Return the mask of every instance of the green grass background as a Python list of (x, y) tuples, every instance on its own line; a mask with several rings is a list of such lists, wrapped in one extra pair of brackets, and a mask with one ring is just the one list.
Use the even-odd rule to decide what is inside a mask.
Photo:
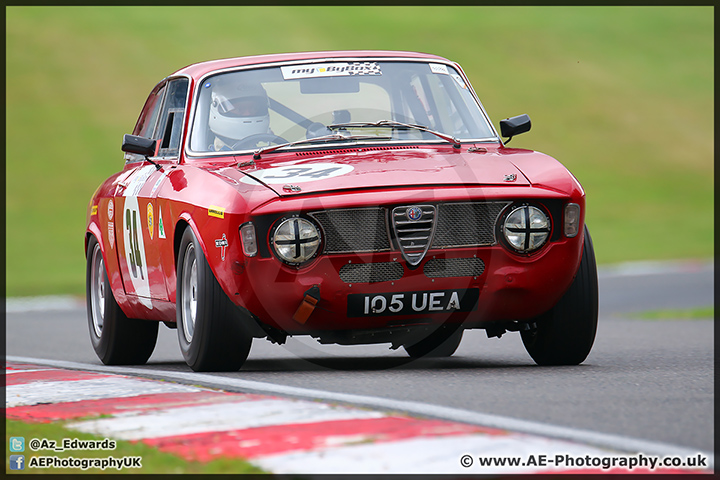
[(254, 54), (337, 49), (396, 49), (435, 53), (461, 63), (493, 120), (527, 112), (534, 122), (532, 131), (514, 139), (511, 145), (543, 151), (563, 162), (585, 186), (588, 199), (587, 223), (591, 229), (599, 263), (652, 259), (705, 258), (713, 257), (713, 55), (713, 7), (276, 7), (6, 7), (6, 239), (8, 296), (84, 293), (83, 235), (87, 202), (99, 183), (122, 167), (121, 136), (130, 132), (149, 91), (161, 78), (188, 64), (211, 59)]

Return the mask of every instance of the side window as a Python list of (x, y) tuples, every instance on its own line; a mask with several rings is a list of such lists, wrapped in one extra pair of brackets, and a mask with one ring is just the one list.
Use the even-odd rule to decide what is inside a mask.
[[(155, 87), (147, 99), (140, 116), (131, 134), (148, 138), (153, 138), (153, 134), (158, 120), (163, 98), (166, 90), (166, 83), (161, 83)], [(139, 162), (145, 160), (142, 155), (126, 152), (124, 155), (125, 163)]]
[(155, 87), (148, 98), (143, 109), (143, 111), (132, 134), (148, 138), (151, 138), (157, 123), (158, 118), (162, 101), (166, 88), (166, 84), (162, 84)]
[(159, 121), (156, 128), (154, 138), (159, 138), (161, 143), (159, 152), (159, 156), (166, 157), (174, 157), (178, 156), (187, 97), (188, 85), (188, 79), (182, 78), (170, 81), (168, 85), (166, 97), (160, 112)]

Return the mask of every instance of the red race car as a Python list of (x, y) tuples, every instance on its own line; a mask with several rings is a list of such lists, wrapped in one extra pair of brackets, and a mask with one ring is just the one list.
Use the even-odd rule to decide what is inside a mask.
[(357, 344), (389, 343), (391, 348), (403, 347), (410, 357), (453, 355), (465, 329), (483, 328), (491, 338), (518, 330), (531, 357), (540, 365), (579, 364), (588, 356), (595, 338), (598, 305), (597, 276), (593, 246), (585, 224), (585, 194), (580, 184), (557, 160), (538, 152), (506, 147), (508, 139), (531, 128), (527, 114), (501, 120), (499, 136), (459, 64), (434, 55), (386, 51), (341, 51), (254, 56), (198, 63), (179, 70), (157, 84), (146, 101), (132, 134), (123, 136), (124, 168), (100, 185), (88, 205), (85, 244), (87, 259), (87, 309), (91, 341), (98, 356), (105, 364), (143, 364), (155, 347), (159, 322), (176, 329), (183, 356), (193, 371), (238, 370), (247, 358), (254, 337), (282, 343), (291, 335), (311, 335), (321, 343)]

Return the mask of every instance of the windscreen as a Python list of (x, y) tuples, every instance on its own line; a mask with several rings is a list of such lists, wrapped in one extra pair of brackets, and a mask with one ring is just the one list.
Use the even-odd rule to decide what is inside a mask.
[(348, 141), (362, 137), (376, 137), (378, 141), (418, 141), (439, 142), (438, 137), (420, 130), (380, 127), (363, 129), (359, 133), (352, 125), (389, 121), (417, 125), (467, 141), (495, 140), (495, 135), (464, 79), (451, 66), (437, 63), (368, 61), (315, 63), (240, 70), (209, 76), (200, 84), (190, 140), (190, 149), (195, 152), (242, 151), (318, 137), (331, 132), (350, 131)]

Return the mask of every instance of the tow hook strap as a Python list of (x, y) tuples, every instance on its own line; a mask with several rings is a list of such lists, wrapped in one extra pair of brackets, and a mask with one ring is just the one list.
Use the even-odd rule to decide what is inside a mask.
[(318, 285), (314, 285), (304, 293), (304, 297), (298, 308), (294, 314), (292, 319), (301, 324), (305, 324), (312, 312), (314, 311), (315, 307), (320, 300), (320, 290)]

